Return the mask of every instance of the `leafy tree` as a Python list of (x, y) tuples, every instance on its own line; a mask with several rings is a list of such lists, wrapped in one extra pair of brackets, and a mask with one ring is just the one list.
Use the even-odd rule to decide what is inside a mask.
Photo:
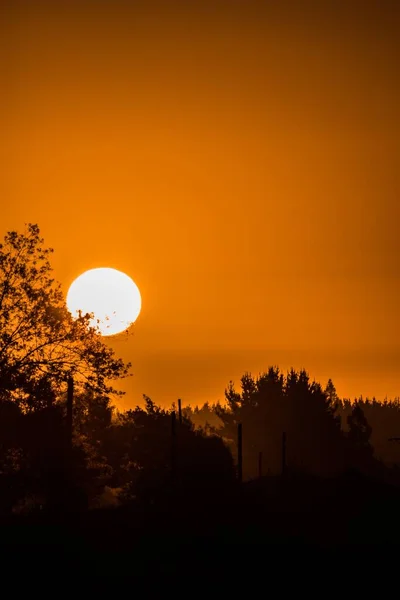
[(291, 467), (321, 475), (331, 475), (343, 469), (344, 465), (344, 448), (340, 417), (336, 413), (336, 400), (333, 394), (334, 386), (328, 384), (328, 392), (323, 390), (320, 384), (315, 381), (310, 381), (308, 373), (304, 369), (297, 372), (292, 369), (287, 375), (285, 388), (288, 443), (288, 460)]
[(362, 399), (361, 397), (355, 399), (353, 402), (348, 399), (343, 399), (339, 401), (338, 411), (341, 416), (343, 425), (345, 432), (349, 432), (349, 419), (352, 415), (352, 411), (356, 405), (362, 410), (366, 420), (371, 426), (372, 432), (369, 440), (374, 450), (374, 455), (377, 459), (382, 461), (388, 466), (400, 465), (400, 445), (389, 440), (400, 436), (400, 403), (398, 399), (379, 401), (374, 398), (370, 399)]
[(349, 427), (348, 438), (356, 445), (360, 447), (368, 447), (370, 444), (370, 438), (372, 433), (372, 429), (365, 417), (364, 412), (360, 404), (356, 403), (353, 408), (350, 416), (348, 416), (347, 421)]
[(326, 397), (327, 401), (333, 412), (337, 412), (337, 410), (339, 406), (340, 401), (337, 393), (336, 388), (333, 383), (332, 379), (329, 378), (326, 386), (324, 390), (324, 393)]
[(363, 471), (371, 472), (374, 466), (373, 453), (373, 448), (370, 441), (372, 429), (366, 418), (363, 410), (361, 404), (355, 403), (350, 414), (347, 418), (348, 429), (347, 438), (349, 442), (350, 463), (352, 467), (355, 467)]
[(85, 484), (89, 497), (98, 496), (102, 491), (104, 486), (111, 482), (113, 474), (113, 470), (106, 455), (105, 444), (111, 428), (114, 408), (111, 404), (110, 397), (94, 393), (91, 389), (75, 394), (74, 403), (73, 423), (74, 429), (74, 446), (81, 449), (85, 457), (88, 474)]
[(191, 406), (185, 406), (183, 409), (183, 414), (197, 427), (209, 430), (210, 432), (220, 428), (223, 424), (216, 414), (217, 406), (220, 406), (216, 404), (211, 405), (207, 402), (200, 407), (196, 405), (193, 409)]
[(7, 233), (0, 247), (0, 394), (3, 399), (12, 399), (28, 410), (40, 408), (51, 404), (57, 394), (62, 390), (68, 375), (72, 373), (78, 387), (85, 387), (102, 394), (116, 393), (110, 382), (128, 374), (129, 365), (114, 356), (113, 351), (104, 344), (96, 328), (88, 326), (91, 315), (80, 315), (78, 319), (73, 319), (66, 307), (60, 285), (54, 281), (49, 259), (53, 250), (45, 247), (37, 225), (28, 224), (25, 232), (21, 233), (14, 231)]
[[(52, 249), (46, 248), (37, 225), (29, 224), (23, 233), (9, 232), (0, 246), (0, 417), (0, 487), (3, 491), (3, 509), (8, 510), (17, 501), (30, 494), (42, 496), (47, 503), (56, 504), (71, 501), (72, 489), (94, 493), (88, 489), (104, 478), (107, 471), (100, 449), (103, 434), (110, 422), (109, 394), (117, 393), (112, 384), (114, 380), (128, 375), (129, 365), (124, 364), (103, 342), (97, 328), (89, 326), (91, 315), (81, 315), (74, 320), (66, 307), (60, 285), (53, 280), (50, 259)], [(67, 377), (72, 374), (75, 382), (75, 433), (74, 446), (71, 450), (64, 419)]]
[(245, 373), (241, 379), (241, 392), (237, 391), (232, 381), (225, 391), (226, 406), (217, 405), (215, 409), (223, 424), (220, 433), (230, 444), (233, 454), (237, 453), (236, 443), (238, 422), (243, 424), (243, 469), (246, 477), (253, 477), (257, 475), (258, 465), (258, 453), (262, 451), (265, 472), (277, 473), (280, 468), (280, 442), (285, 420), (284, 391), (284, 378), (278, 367), (270, 367), (268, 371), (255, 378), (249, 373)]
[[(41, 505), (50, 508), (65, 506), (76, 500), (80, 494), (80, 504), (86, 495), (85, 487), (91, 478), (84, 449), (81, 445), (75, 445), (71, 448), (65, 424), (62, 406), (58, 404), (33, 411), (25, 412), (14, 402), (3, 399), (0, 403), (1, 426), (0, 431), (0, 512), (10, 512), (13, 508), (22, 507), (28, 502), (30, 509), (36, 509)], [(72, 500), (72, 491), (75, 496)]]
[(236, 455), (237, 423), (243, 423), (243, 467), (246, 478), (257, 476), (259, 451), (263, 454), (264, 473), (279, 474), (281, 467), (281, 441), (283, 432), (287, 433), (287, 460), (289, 467), (319, 473), (328, 473), (340, 468), (342, 458), (342, 435), (340, 429), (340, 420), (335, 413), (336, 407), (334, 399), (324, 392), (318, 382), (311, 382), (306, 371), (297, 372), (292, 369), (285, 378), (278, 367), (270, 367), (268, 371), (255, 378), (246, 372), (241, 380), (241, 392), (237, 392), (231, 381), (226, 391), (226, 407), (216, 407), (217, 416), (224, 422), (220, 434), (230, 440), (233, 451)]
[(119, 415), (117, 422), (109, 429), (109, 436), (103, 449), (116, 475), (113, 484), (117, 486), (124, 485), (128, 497), (154, 498), (164, 491), (171, 489), (172, 479), (182, 489), (198, 491), (221, 485), (222, 482), (233, 481), (234, 473), (232, 456), (220, 437), (208, 434), (200, 429), (196, 430), (190, 420), (184, 417), (182, 423), (176, 422), (175, 453), (175, 472), (172, 471), (172, 409), (164, 409), (158, 406), (148, 397), (144, 396), (144, 408), (138, 407)]

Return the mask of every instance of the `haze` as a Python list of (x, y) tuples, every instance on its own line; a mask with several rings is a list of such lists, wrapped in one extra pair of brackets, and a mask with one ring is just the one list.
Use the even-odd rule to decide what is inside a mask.
[(66, 291), (72, 280), (87, 269), (106, 265), (123, 271), (135, 280), (142, 294), (143, 309), (129, 341), (115, 341), (117, 352), (132, 361), (134, 377), (126, 385), (125, 407), (139, 403), (143, 392), (164, 405), (180, 397), (187, 403), (222, 400), (225, 385), (247, 370), (257, 373), (271, 364), (306, 369), (319, 380), (333, 379), (340, 396), (374, 395), (380, 398), (399, 395), (397, 376), (400, 357), (398, 302), (399, 292), (399, 113), (398, 53), (399, 9), (394, 1), (324, 3), (210, 2), (115, 2), (1, 2), (2, 94), (0, 98), (2, 231), (21, 228), (26, 221), (38, 223), (47, 243), (54, 247), (55, 275)]

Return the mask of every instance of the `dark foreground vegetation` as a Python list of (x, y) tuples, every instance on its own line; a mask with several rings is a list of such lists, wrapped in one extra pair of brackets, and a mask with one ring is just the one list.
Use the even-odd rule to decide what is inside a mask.
[(400, 401), (341, 400), (330, 380), (324, 388), (304, 371), (283, 373), (275, 366), (257, 377), (245, 373), (238, 391), (231, 382), (226, 390), (226, 403), (196, 408), (173, 406), (165, 410), (145, 396), (142, 407), (120, 413), (112, 405), (112, 381), (128, 375), (129, 366), (122, 363), (88, 324), (90, 314), (73, 321), (65, 308), (61, 292), (51, 278), (48, 256), (36, 226), (29, 226), (25, 234), (9, 233), (0, 249), (0, 519), (3, 568), (29, 558), (28, 565), (50, 568), (53, 574), (85, 575), (98, 582), (158, 575), (183, 577), (195, 569), (204, 581), (211, 572), (248, 572), (298, 561), (313, 554), (315, 558), (353, 555), (396, 556), (400, 537)]

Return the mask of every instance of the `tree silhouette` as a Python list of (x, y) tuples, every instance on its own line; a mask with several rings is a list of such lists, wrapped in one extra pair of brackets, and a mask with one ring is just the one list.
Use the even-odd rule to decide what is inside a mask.
[(222, 422), (219, 418), (216, 413), (217, 406), (220, 404), (213, 404), (211, 405), (207, 402), (200, 407), (196, 405), (193, 409), (191, 406), (185, 406), (183, 410), (183, 414), (197, 427), (204, 428), (209, 430), (214, 431), (222, 426)]
[[(340, 419), (336, 414), (336, 398), (324, 391), (319, 383), (310, 381), (306, 370), (298, 372), (292, 369), (285, 378), (278, 367), (270, 367), (268, 371), (255, 378), (246, 372), (241, 379), (241, 393), (237, 392), (232, 382), (226, 390), (226, 406), (217, 406), (215, 410), (222, 422), (221, 435), (229, 439), (235, 454), (236, 427), (239, 422), (243, 424), (243, 464), (246, 477), (255, 477), (258, 473), (259, 452), (262, 452), (265, 473), (280, 474), (282, 461), (281, 450), (281, 443), (283, 431), (287, 433), (287, 456), (288, 464), (291, 469), (311, 471), (315, 473), (332, 472), (341, 468), (343, 461), (342, 435), (340, 428)], [(328, 387), (333, 394), (332, 386)]]
[(366, 448), (370, 446), (370, 438), (372, 433), (372, 429), (369, 424), (360, 405), (356, 403), (352, 410), (351, 414), (347, 419), (347, 421), (349, 428), (348, 438), (357, 446)]
[(373, 465), (373, 448), (370, 441), (372, 430), (365, 416), (363, 409), (359, 403), (355, 403), (350, 414), (347, 418), (348, 429), (347, 438), (350, 443), (350, 448), (349, 446), (351, 466), (367, 472), (371, 472)]
[(332, 474), (343, 469), (344, 453), (343, 438), (340, 427), (340, 417), (336, 415), (336, 403), (329, 393), (324, 392), (320, 384), (316, 381), (310, 382), (308, 373), (304, 370), (297, 372), (293, 369), (287, 374), (285, 389), (285, 394), (287, 405), (287, 426), (289, 450), (289, 462), (294, 468), (311, 472), (317, 474)]
[(338, 408), (338, 414), (340, 414), (345, 431), (349, 430), (348, 418), (351, 416), (354, 406), (360, 407), (367, 421), (371, 425), (372, 433), (371, 431), (370, 443), (374, 451), (374, 455), (377, 459), (382, 461), (388, 466), (400, 465), (400, 445), (389, 441), (390, 438), (398, 436), (400, 429), (400, 403), (398, 399), (390, 400), (378, 401), (374, 398), (370, 399), (356, 398), (352, 403), (349, 399), (343, 399), (339, 401)]
[[(152, 498), (175, 485), (181, 489), (201, 491), (234, 480), (234, 472), (232, 455), (219, 436), (209, 434), (201, 429), (196, 430), (190, 420), (184, 416), (181, 423), (176, 422), (176, 437), (172, 439), (172, 409), (164, 409), (158, 406), (148, 397), (144, 396), (144, 408), (138, 407), (120, 414), (109, 430), (104, 446), (104, 453), (107, 457), (115, 475), (113, 482), (114, 486), (125, 486), (126, 498)], [(171, 462), (172, 442), (175, 442), (175, 462)]]
[(333, 412), (337, 412), (338, 407), (340, 402), (337, 393), (336, 389), (333, 383), (332, 379), (329, 378), (326, 386), (324, 392), (327, 399), (327, 401)]
[(216, 406), (215, 410), (223, 425), (220, 431), (221, 435), (229, 441), (234, 456), (237, 452), (236, 445), (237, 427), (238, 423), (243, 423), (243, 468), (245, 477), (255, 477), (258, 473), (258, 463), (259, 451), (263, 452), (264, 462), (266, 471), (273, 473), (279, 473), (281, 465), (281, 457), (280, 442), (285, 423), (284, 390), (284, 378), (277, 367), (270, 367), (268, 371), (255, 378), (249, 373), (245, 373), (241, 379), (241, 393), (236, 391), (234, 384), (230, 382), (225, 392), (226, 406)]
[(115, 392), (109, 382), (127, 375), (129, 366), (124, 364), (122, 360), (115, 358), (113, 351), (104, 344), (96, 329), (89, 326), (90, 315), (80, 315), (78, 319), (73, 319), (66, 307), (60, 286), (54, 282), (49, 258), (53, 250), (44, 247), (38, 226), (30, 223), (24, 233), (9, 232), (0, 246), (0, 393), (3, 399), (12, 399), (29, 410), (50, 404), (55, 395), (62, 389), (68, 374), (73, 373), (77, 386), (85, 386), (104, 394)]
[[(318, 475), (333, 475), (349, 466), (373, 475), (382, 472), (381, 459), (389, 466), (400, 464), (400, 447), (387, 441), (400, 433), (400, 400), (381, 402), (360, 398), (353, 403), (339, 398), (331, 378), (324, 389), (303, 370), (290, 370), (285, 377), (278, 367), (272, 366), (257, 377), (245, 372), (240, 382), (240, 392), (231, 381), (225, 392), (226, 403), (184, 409), (182, 421), (175, 421), (174, 436), (172, 429), (174, 407), (165, 410), (144, 395), (144, 406), (116, 414), (111, 404), (110, 395), (115, 392), (112, 381), (127, 375), (129, 368), (104, 343), (96, 328), (90, 326), (91, 315), (81, 315), (74, 320), (66, 308), (60, 286), (53, 280), (50, 262), (51, 249), (45, 247), (37, 225), (28, 224), (25, 233), (9, 232), (0, 246), (0, 512), (7, 512), (29, 500), (33, 504), (63, 508), (74, 505), (86, 506), (88, 499), (98, 496), (106, 485), (124, 490), (126, 498), (153, 501), (166, 490), (191, 492), (201, 497), (203, 492), (230, 485), (234, 479), (233, 457), (236, 453), (237, 427), (240, 422), (243, 428), (243, 468), (245, 479), (256, 477), (261, 454), (264, 474), (280, 474), (282, 459), (282, 433), (286, 433), (288, 473), (306, 472)], [(73, 445), (65, 425), (66, 380), (73, 373), (75, 385)]]

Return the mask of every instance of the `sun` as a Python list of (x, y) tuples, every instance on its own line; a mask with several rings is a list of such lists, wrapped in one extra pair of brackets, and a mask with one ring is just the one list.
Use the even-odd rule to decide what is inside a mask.
[(97, 326), (101, 335), (106, 336), (111, 336), (122, 332), (135, 322), (141, 311), (141, 297), (139, 289), (132, 279), (124, 273), (112, 268), (97, 268), (86, 271), (73, 281), (68, 291), (66, 300), (67, 306), (73, 317), (77, 317), (80, 311), (84, 314), (92, 312), (94, 316), (91, 320), (90, 324), (95, 327)]

